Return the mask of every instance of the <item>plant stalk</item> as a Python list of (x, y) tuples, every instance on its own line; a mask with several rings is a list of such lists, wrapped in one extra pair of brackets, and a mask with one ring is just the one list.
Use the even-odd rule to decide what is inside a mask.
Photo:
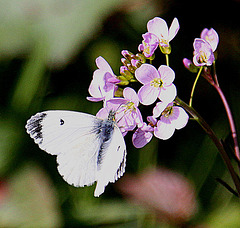
[(195, 89), (197, 82), (201, 74), (203, 67), (202, 65), (199, 70), (195, 80), (192, 88), (189, 102), (189, 106), (192, 107), (192, 102)]
[(189, 105), (187, 104), (179, 98), (177, 96), (175, 99), (175, 102), (185, 109), (199, 124), (208, 135), (214, 143), (221, 155), (230, 173), (237, 191), (238, 193), (238, 197), (240, 197), (240, 182), (238, 177), (232, 165), (227, 153), (226, 152), (220, 140), (219, 140), (214, 132), (204, 119)]
[(236, 130), (235, 125), (231, 111), (225, 96), (221, 89), (218, 85), (215, 84), (214, 86), (218, 93), (221, 98), (222, 101), (226, 111), (229, 122), (230, 127), (232, 135), (234, 146), (235, 155), (240, 162), (240, 156), (238, 142), (237, 138), (237, 134)]

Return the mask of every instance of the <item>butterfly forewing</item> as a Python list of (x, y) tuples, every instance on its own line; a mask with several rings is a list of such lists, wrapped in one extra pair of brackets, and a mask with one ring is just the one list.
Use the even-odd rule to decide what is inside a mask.
[(47, 112), (38, 113), (29, 119), (26, 126), (27, 131), (39, 146), (40, 148), (53, 155), (57, 155), (58, 168), (59, 172), (68, 183), (77, 186), (91, 185), (96, 180), (96, 175), (97, 165), (96, 161), (99, 148), (98, 138), (95, 132), (99, 131), (98, 127), (102, 121), (94, 116), (88, 114), (69, 111), (45, 111)]
[(45, 112), (38, 113), (30, 118), (27, 122), (26, 127), (27, 131), (34, 140), (39, 146), (40, 148), (53, 155), (57, 155), (66, 149), (71, 149), (77, 143), (77, 139), (93, 133), (97, 130), (97, 126), (100, 124), (101, 120), (100, 120), (94, 116), (87, 114), (78, 112), (66, 111), (47, 111)]

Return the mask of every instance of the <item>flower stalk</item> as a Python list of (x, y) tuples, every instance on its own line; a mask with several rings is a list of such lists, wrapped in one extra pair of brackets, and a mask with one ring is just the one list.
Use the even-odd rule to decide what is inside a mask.
[(197, 83), (202, 71), (203, 67), (202, 65), (199, 69), (198, 73), (195, 80), (192, 88), (189, 102), (189, 106), (192, 107), (192, 102), (195, 89)]
[(225, 96), (220, 87), (216, 84), (215, 83), (214, 87), (217, 91), (222, 101), (226, 111), (229, 122), (230, 127), (233, 140), (234, 146), (235, 155), (240, 162), (240, 156), (238, 142), (237, 138), (237, 134), (235, 125), (231, 111), (231, 110)]
[(169, 55), (167, 54), (165, 54), (166, 60), (166, 65), (169, 66)]
[(208, 135), (211, 139), (217, 148), (221, 155), (229, 171), (232, 178), (238, 194), (238, 197), (240, 197), (240, 180), (232, 165), (230, 158), (229, 158), (227, 153), (225, 150), (223, 145), (214, 132), (204, 119), (189, 105), (188, 105), (178, 97), (176, 97), (175, 100), (175, 102), (187, 111), (193, 118), (193, 119), (197, 121), (198, 123)]

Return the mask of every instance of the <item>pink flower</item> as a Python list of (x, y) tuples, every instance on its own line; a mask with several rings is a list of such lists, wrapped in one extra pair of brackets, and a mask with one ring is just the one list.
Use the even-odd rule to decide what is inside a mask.
[(142, 127), (143, 122), (140, 110), (138, 109), (139, 101), (138, 97), (136, 93), (132, 88), (128, 87), (123, 90), (123, 97), (125, 98), (113, 98), (107, 101), (106, 102), (104, 108), (100, 109), (96, 116), (103, 119), (107, 118), (110, 110), (114, 111), (116, 112), (115, 117), (117, 123), (120, 128), (121, 132), (122, 130), (123, 135), (126, 135), (128, 131), (132, 131), (137, 125)]
[(154, 34), (158, 39), (159, 45), (164, 47), (168, 47), (169, 46), (169, 42), (175, 37), (180, 27), (179, 24), (177, 17), (176, 19), (175, 17), (169, 29), (168, 28), (166, 21), (161, 18), (157, 17), (155, 17), (147, 23), (147, 26), (148, 32)]
[(201, 33), (201, 39), (203, 39), (209, 43), (211, 45), (213, 53), (215, 51), (218, 45), (219, 41), (219, 37), (216, 31), (212, 28), (208, 30), (206, 27)]
[(153, 111), (153, 117), (157, 118), (159, 116), (161, 117), (157, 123), (156, 127), (154, 127), (154, 134), (157, 138), (165, 140), (170, 138), (174, 133), (176, 129), (180, 129), (186, 126), (186, 125), (188, 121), (189, 117), (183, 108), (176, 106), (172, 102), (167, 105), (167, 104), (163, 102), (160, 102), (156, 104), (156, 106)]
[(196, 38), (194, 41), (193, 45), (194, 49), (194, 53), (193, 62), (195, 66), (208, 66), (212, 65), (212, 64), (214, 60), (214, 56), (212, 48), (212, 46), (206, 41), (204, 39)]
[(137, 80), (143, 84), (143, 86), (139, 89), (138, 93), (139, 99), (142, 104), (147, 105), (153, 104), (156, 100), (158, 98), (162, 101), (169, 102), (173, 101), (176, 96), (176, 88), (174, 84), (172, 83), (175, 77), (175, 73), (174, 72), (170, 67), (163, 65), (161, 65), (158, 69), (158, 70), (153, 66), (149, 64), (142, 64), (135, 72), (135, 76)]
[(93, 76), (93, 78), (90, 84), (89, 88), (89, 92), (92, 97), (87, 97), (88, 100), (93, 101), (109, 100), (109, 99), (113, 98), (114, 94), (117, 89), (117, 85), (116, 84), (120, 82), (114, 74), (110, 66), (104, 58), (100, 56), (96, 60), (96, 64), (99, 69), (95, 70)]
[(148, 32), (142, 35), (142, 36), (144, 40), (143, 39), (142, 44), (139, 45), (138, 50), (141, 52), (143, 52), (144, 56), (147, 58), (151, 57), (154, 53), (154, 52), (157, 48), (159, 43), (159, 40), (157, 36), (151, 33)]
[(151, 141), (153, 134), (154, 129), (154, 125), (156, 125), (157, 121), (155, 118), (151, 117), (147, 117), (147, 119), (149, 123), (148, 125), (145, 123), (135, 131), (132, 137), (132, 141), (134, 146), (137, 148), (141, 148), (145, 146), (145, 145)]

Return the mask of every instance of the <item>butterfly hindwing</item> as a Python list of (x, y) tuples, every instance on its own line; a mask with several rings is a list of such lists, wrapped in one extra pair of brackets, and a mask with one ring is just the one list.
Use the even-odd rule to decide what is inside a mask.
[(122, 134), (120, 130), (116, 124), (114, 124), (114, 130), (111, 138), (105, 147), (105, 150), (103, 156), (102, 162), (100, 165), (100, 169), (97, 173), (97, 185), (94, 194), (96, 196), (98, 196), (103, 193), (106, 185), (110, 182), (114, 182), (119, 178), (122, 176), (125, 171), (126, 161), (126, 147), (124, 139)]

